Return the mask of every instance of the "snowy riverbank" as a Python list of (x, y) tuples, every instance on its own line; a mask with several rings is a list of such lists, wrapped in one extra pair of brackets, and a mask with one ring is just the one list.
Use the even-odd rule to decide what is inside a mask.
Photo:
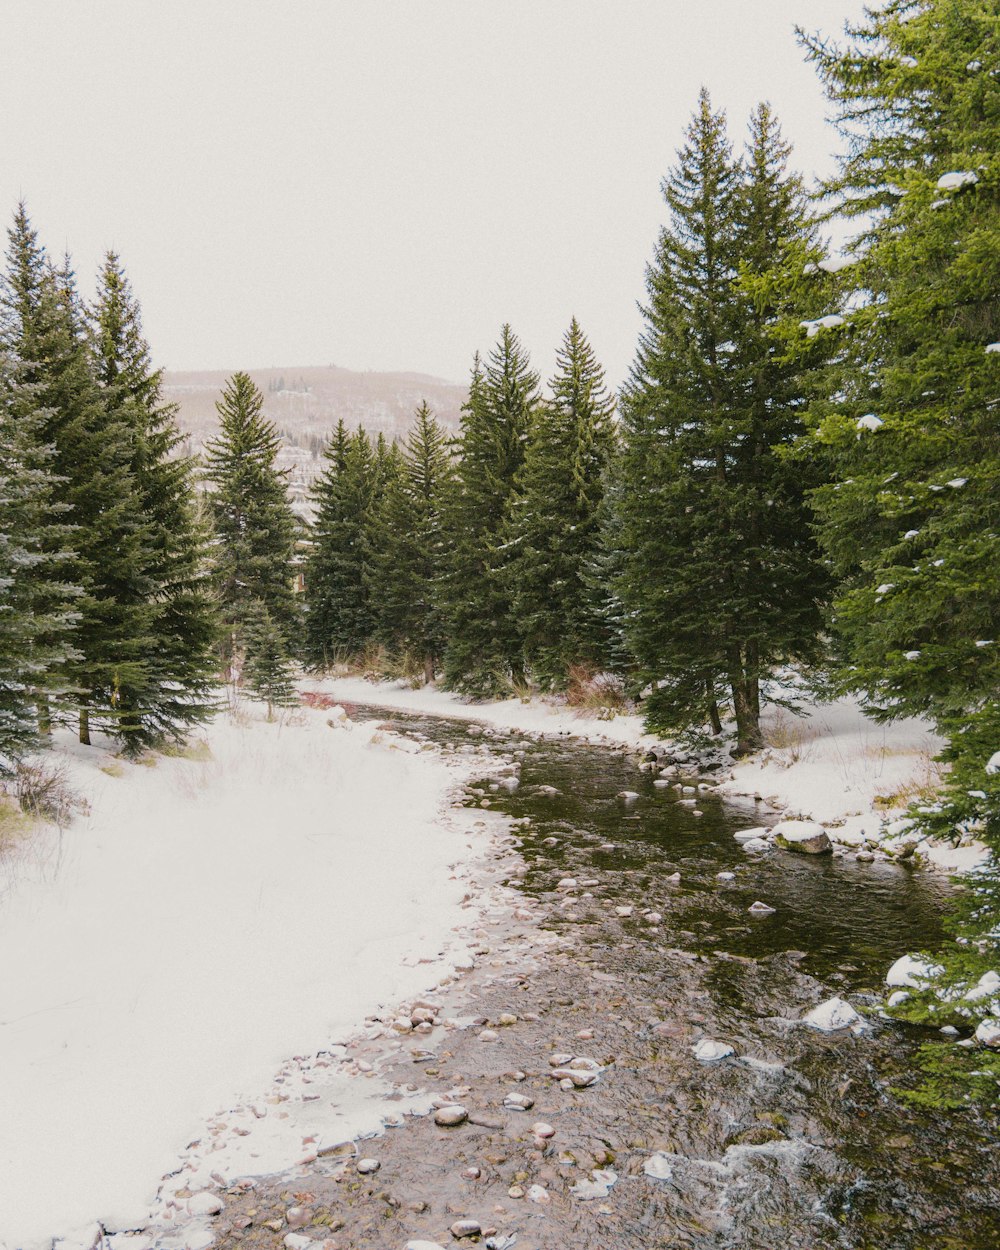
[[(503, 905), (488, 879), (498, 817), (450, 807), (453, 792), (466, 781), (475, 762), (419, 751), (417, 744), (307, 708), (271, 725), (251, 706), (235, 720), (223, 714), (205, 731), (206, 759), (152, 757), (152, 765), (125, 763), (99, 747), (59, 746), (73, 787), (91, 807), (60, 835), (53, 829), (0, 869), (0, 1245), (31, 1248), (99, 1219), (110, 1230), (144, 1226), (161, 1178), (177, 1168), (180, 1153), (194, 1139), (207, 1136), (208, 1117), (237, 1116), (207, 1167), (235, 1175), (286, 1167), (326, 1136), (339, 1140), (379, 1125), (378, 1090), (326, 1089), (337, 1073), (289, 1065), (290, 1058), (330, 1050), (363, 1027), (366, 1015), (425, 992), (468, 958), (468, 930), (487, 909)], [(280, 1105), (292, 1090), (298, 1114)], [(310, 1086), (327, 1094), (322, 1104), (311, 1100)]]
[[(864, 840), (893, 847), (902, 830), (899, 820), (911, 798), (932, 789), (937, 774), (933, 758), (942, 744), (925, 722), (909, 719), (883, 725), (868, 719), (854, 699), (840, 699), (828, 704), (804, 703), (801, 716), (776, 707), (766, 708), (762, 723), (769, 746), (747, 759), (727, 763), (716, 790), (733, 801), (760, 801), (789, 817), (823, 823), (835, 841), (854, 848)], [(373, 683), (361, 678), (334, 678), (304, 684), (346, 701), (471, 720), (527, 732), (573, 736), (589, 742), (638, 750), (658, 745), (659, 739), (645, 733), (639, 715), (618, 715), (610, 720), (578, 715), (574, 709), (555, 700), (536, 698), (527, 703), (515, 698), (498, 702), (474, 703), (432, 686), (414, 690), (398, 682)], [(982, 861), (986, 848), (977, 841), (959, 845), (921, 840), (922, 859), (945, 871), (964, 872)]]

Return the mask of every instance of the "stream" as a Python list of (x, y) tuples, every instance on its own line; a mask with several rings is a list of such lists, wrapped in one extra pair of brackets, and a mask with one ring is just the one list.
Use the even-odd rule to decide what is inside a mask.
[[(893, 1094), (913, 1073), (915, 1046), (937, 1034), (884, 1020), (879, 1014), (885, 971), (900, 954), (940, 944), (942, 916), (953, 888), (941, 875), (896, 864), (774, 851), (759, 857), (742, 852), (733, 831), (778, 820), (759, 806), (723, 803), (707, 789), (696, 790), (696, 807), (640, 769), (634, 754), (562, 738), (539, 739), (461, 722), (352, 706), (351, 717), (385, 721), (396, 730), (456, 751), (485, 747), (521, 779), (509, 790), (490, 774), (471, 788), (467, 801), (511, 816), (526, 873), (513, 881), (554, 941), (539, 970), (483, 987), (474, 1002), (482, 1024), (516, 1009), (519, 1022), (489, 1048), (470, 1029), (452, 1039), (427, 1078), (466, 1083), (485, 1114), (460, 1130), (443, 1130), (419, 1118), (382, 1139), (379, 1183), (328, 1185), (338, 1247), (398, 1247), (411, 1237), (445, 1243), (455, 1213), (496, 1222), (500, 1244), (524, 1250), (633, 1250), (637, 1247), (685, 1247), (691, 1250), (996, 1250), (1000, 1243), (1000, 1166), (996, 1124), (978, 1114), (914, 1110)], [(544, 1067), (550, 1049), (596, 1053), (606, 1070), (594, 1088), (561, 1094)], [(516, 1116), (497, 1115), (515, 1068), (520, 1085), (558, 1130), (549, 1147), (526, 1139)], [(849, 999), (871, 1021), (864, 1033), (822, 1033), (800, 1024), (805, 1012), (835, 994)], [(570, 1188), (603, 1167), (616, 1178), (603, 1201), (582, 1201)], [(701, 1039), (719, 1040), (735, 1051), (721, 1062), (701, 1063), (691, 1053)], [(546, 1188), (545, 1206), (533, 1206), (522, 1190), (533, 1180)], [(775, 909), (762, 919), (747, 914), (757, 899)], [(691, 786), (712, 782), (708, 774), (681, 779)]]

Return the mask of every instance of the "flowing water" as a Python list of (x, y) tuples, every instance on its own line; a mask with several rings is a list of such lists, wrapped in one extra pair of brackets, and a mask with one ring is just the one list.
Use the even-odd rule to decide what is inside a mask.
[[(768, 822), (752, 804), (741, 808), (699, 791), (696, 812), (671, 789), (658, 787), (627, 753), (562, 739), (535, 740), (486, 730), (490, 750), (520, 766), (520, 785), (512, 792), (481, 787), (493, 808), (530, 822), (517, 830), (528, 871), (519, 888), (547, 905), (545, 923), (573, 939), (573, 957), (552, 974), (553, 991), (569, 987), (564, 1003), (604, 1010), (621, 1038), (615, 1073), (600, 1114), (611, 1098), (617, 1166), (642, 1181), (611, 1191), (622, 1198), (618, 1225), (609, 1210), (598, 1232), (580, 1220), (570, 1229), (577, 1246), (804, 1247), (880, 1247), (884, 1250), (996, 1250), (1000, 1245), (1000, 1169), (994, 1124), (975, 1114), (911, 1110), (891, 1092), (912, 1074), (914, 1047), (934, 1034), (878, 1018), (886, 967), (906, 950), (932, 949), (942, 940), (941, 919), (952, 888), (941, 876), (896, 865), (773, 852), (761, 858), (746, 856), (732, 836), (735, 830)], [(798, 1023), (806, 1010), (835, 993), (870, 1011), (873, 1026), (865, 1035), (821, 1034)], [(461, 723), (392, 713), (394, 728), (454, 746), (472, 741)], [(691, 1057), (691, 1043), (703, 1035), (733, 1045), (737, 1055), (721, 1064), (700, 1064)], [(650, 1180), (640, 1169), (655, 1149), (664, 1178)], [(580, 882), (570, 903), (554, 887), (567, 876)], [(756, 899), (776, 909), (762, 920), (747, 914)], [(353, 715), (387, 717), (383, 709), (353, 709)], [(641, 915), (649, 908), (663, 915), (656, 926)], [(617, 797), (622, 790), (639, 793), (631, 803)]]

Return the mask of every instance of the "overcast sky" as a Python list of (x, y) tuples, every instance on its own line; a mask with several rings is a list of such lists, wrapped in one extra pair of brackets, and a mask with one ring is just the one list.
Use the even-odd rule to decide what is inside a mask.
[(71, 252), (85, 292), (105, 249), (118, 249), (137, 289), (156, 362), (174, 369), (336, 364), (358, 369), (410, 369), (465, 381), (474, 348), (490, 349), (504, 320), (511, 321), (546, 378), (569, 318), (577, 315), (615, 385), (625, 376), (639, 332), (644, 270), (665, 212), (659, 190), (703, 83), (729, 115), (733, 138), (741, 142), (749, 109), (762, 97), (773, 103), (805, 173), (829, 172), (837, 142), (814, 71), (795, 42), (794, 24), (836, 35), (862, 11), (859, 0), (152, 0), (3, 0), (0, 46), (0, 202), (7, 221), (21, 195), (48, 249)]

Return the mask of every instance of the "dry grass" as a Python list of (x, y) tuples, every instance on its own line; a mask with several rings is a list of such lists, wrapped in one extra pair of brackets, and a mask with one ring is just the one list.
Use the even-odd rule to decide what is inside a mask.
[(206, 739), (200, 738), (180, 743), (167, 743), (161, 749), (161, 754), (168, 757), (185, 759), (190, 761), (203, 763), (212, 760), (213, 755)]
[(106, 775), (116, 778), (124, 776), (125, 770), (122, 764), (117, 761), (113, 760), (99, 766), (99, 770)]
[(64, 764), (58, 761), (40, 760), (19, 762), (12, 783), (13, 793), (21, 810), (28, 816), (50, 821), (60, 827), (68, 825), (75, 815), (90, 810), (87, 802), (74, 792), (70, 786)]
[(7, 796), (0, 796), (0, 859), (5, 857), (30, 835), (36, 822), (24, 812), (16, 800)]
[(820, 736), (822, 731), (814, 725), (780, 708), (761, 725), (762, 738), (766, 747), (787, 753), (790, 763), (797, 763), (809, 756), (809, 744), (813, 742)]
[(891, 788), (884, 788), (877, 790), (873, 799), (874, 806), (880, 811), (902, 810), (913, 804), (929, 804), (937, 799), (944, 776), (944, 767), (935, 760), (929, 750), (919, 752), (913, 774), (907, 779)]
[(632, 706), (625, 693), (621, 678), (613, 674), (596, 671), (593, 667), (583, 664), (570, 666), (567, 676), (566, 703), (575, 709), (580, 716), (591, 715), (600, 719), (609, 720), (630, 710)]

